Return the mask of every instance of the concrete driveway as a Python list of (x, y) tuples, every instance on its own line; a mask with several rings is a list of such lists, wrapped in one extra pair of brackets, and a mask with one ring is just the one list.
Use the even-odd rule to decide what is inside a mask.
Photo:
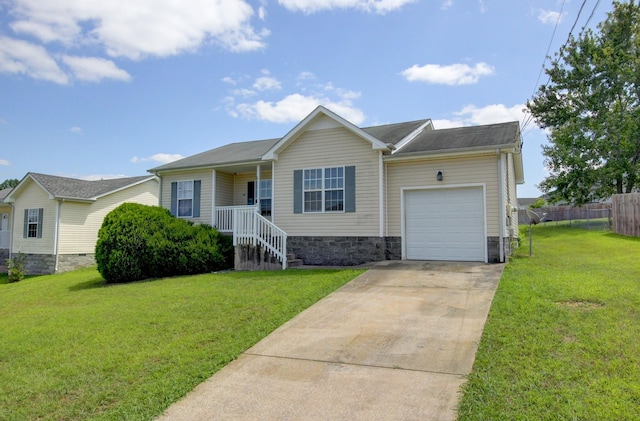
[(264, 339), (169, 408), (159, 420), (455, 420), (460, 387), (471, 370), (483, 328), (504, 264), (387, 261), (375, 264), (368, 271), (306, 310)]

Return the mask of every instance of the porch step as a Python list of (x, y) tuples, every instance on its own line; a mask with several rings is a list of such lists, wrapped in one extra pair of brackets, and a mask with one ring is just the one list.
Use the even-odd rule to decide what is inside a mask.
[(302, 259), (298, 259), (295, 254), (289, 253), (288, 253), (286, 257), (287, 257), (287, 266), (288, 268), (295, 267), (303, 266), (303, 264), (304, 264)]

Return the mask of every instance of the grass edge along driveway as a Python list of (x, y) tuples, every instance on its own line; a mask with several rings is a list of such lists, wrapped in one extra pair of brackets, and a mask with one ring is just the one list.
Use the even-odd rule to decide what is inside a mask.
[(640, 420), (640, 239), (605, 232), (596, 232), (564, 227), (534, 226), (533, 231), (533, 256), (529, 257), (528, 239), (524, 240), (521, 247), (507, 265), (494, 299), (477, 353), (473, 370), (464, 388), (459, 408), (459, 420)]
[(141, 420), (152, 419), (203, 381), (286, 321), (364, 271), (360, 270), (295, 270), (263, 272), (234, 272), (171, 278), (127, 284), (105, 286), (97, 271), (92, 268), (56, 275), (32, 277), (17, 283), (6, 284), (6, 274), (0, 276), (0, 420), (44, 419)]

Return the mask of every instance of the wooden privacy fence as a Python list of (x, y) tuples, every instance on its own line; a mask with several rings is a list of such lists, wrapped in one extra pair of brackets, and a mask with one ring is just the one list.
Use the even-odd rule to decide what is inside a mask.
[(612, 211), (614, 223), (614, 227), (613, 228), (616, 233), (629, 236), (640, 236), (640, 193), (630, 193), (628, 194), (617, 194), (612, 196)]

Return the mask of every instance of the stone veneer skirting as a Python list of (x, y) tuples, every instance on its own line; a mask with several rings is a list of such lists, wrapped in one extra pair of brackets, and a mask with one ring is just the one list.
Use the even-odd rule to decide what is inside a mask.
[[(350, 266), (376, 261), (389, 260), (400, 260), (402, 256), (402, 237), (342, 237), (328, 236), (324, 237), (310, 236), (292, 236), (287, 238), (287, 246), (288, 252), (303, 260), (304, 264), (309, 265)], [(500, 256), (499, 237), (487, 237), (487, 251), (489, 263), (500, 263)], [(507, 236), (503, 242), (505, 261), (510, 253), (510, 242)]]
[(0, 249), (0, 265), (4, 265), (6, 260), (9, 258), (9, 249)]
[[(28, 275), (40, 275), (56, 273), (55, 268), (56, 259), (55, 255), (47, 254), (33, 254), (25, 253), (26, 261), (26, 270)], [(58, 255), (58, 269), (57, 273), (67, 272), (84, 267), (95, 265), (95, 261), (94, 254), (71, 254), (67, 255)]]

